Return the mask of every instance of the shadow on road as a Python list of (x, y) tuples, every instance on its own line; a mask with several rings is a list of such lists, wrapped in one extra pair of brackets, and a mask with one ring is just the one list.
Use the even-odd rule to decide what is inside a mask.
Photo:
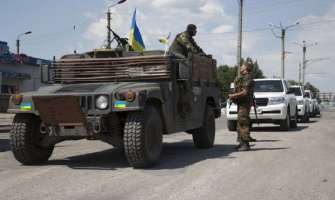
[(289, 149), (285, 147), (281, 148), (251, 148), (251, 151), (267, 151), (280, 150)]
[[(251, 132), (283, 132), (280, 128), (280, 126), (275, 126), (276, 125), (272, 126), (263, 126), (259, 127), (255, 126), (252, 127)], [(292, 128), (288, 131), (290, 132), (297, 131), (302, 131), (307, 128), (309, 127), (307, 126), (303, 126), (305, 125), (298, 124), (298, 127), (296, 128)]]
[[(174, 169), (184, 168), (198, 162), (208, 159), (214, 159), (218, 158), (227, 159), (234, 159), (234, 156), (229, 156), (234, 150), (235, 145), (227, 144), (229, 145), (221, 145), (223, 144), (216, 145), (211, 149), (199, 149), (195, 148), (192, 140), (183, 140), (185, 141), (170, 143), (164, 143), (163, 146), (161, 156), (159, 162), (152, 168), (146, 169), (149, 170)], [(47, 165), (66, 165), (71, 168), (75, 169), (96, 170), (115, 170), (118, 168), (128, 168), (129, 165), (122, 149), (112, 148), (114, 149), (110, 149), (98, 152), (75, 156), (69, 157), (65, 159), (51, 160), (47, 161)], [(280, 150), (286, 148), (265, 148), (263, 149), (254, 149), (257, 150)]]
[(10, 151), (10, 148), (9, 139), (0, 139), (0, 152)]

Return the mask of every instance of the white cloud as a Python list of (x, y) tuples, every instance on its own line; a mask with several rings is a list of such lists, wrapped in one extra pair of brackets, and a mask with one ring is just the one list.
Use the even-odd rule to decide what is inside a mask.
[(215, 33), (222, 33), (229, 32), (234, 30), (234, 26), (232, 25), (219, 25), (221, 26), (215, 28), (210, 32)]
[[(237, 17), (236, 13), (227, 14), (225, 7), (224, 2), (220, 0), (201, 0), (197, 1), (191, 0), (133, 0), (127, 2), (127, 6), (120, 5), (112, 8), (112, 27), (115, 32), (124, 37), (128, 35), (133, 9), (137, 6), (137, 23), (142, 34), (145, 44), (148, 49), (165, 49), (157, 40), (158, 37), (165, 36), (171, 31), (171, 41), (177, 33), (185, 30), (187, 24), (192, 23), (196, 24), (198, 28), (198, 33), (194, 40), (208, 53), (218, 60), (218, 64), (227, 64), (231, 66), (236, 65), (237, 49)], [(335, 25), (334, 21), (315, 23), (316, 22), (331, 20), (335, 20), (335, 2), (327, 12), (321, 15), (306, 15), (298, 20), (302, 24), (307, 24), (290, 29), (287, 34), (285, 50), (294, 52), (292, 54), (288, 54), (285, 59), (285, 75), (287, 79), (291, 79), (298, 80), (299, 66), (302, 56), (302, 52), (301, 48), (292, 44), (293, 41), (300, 43), (304, 40), (309, 43), (318, 42), (317, 46), (309, 47), (306, 55), (307, 59), (324, 57), (328, 57), (331, 59), (316, 62), (307, 66), (306, 73), (306, 82), (308, 81), (322, 90), (330, 91), (334, 91), (330, 77), (335, 77), (335, 67), (331, 67), (332, 63), (335, 43), (334, 37)], [(242, 57), (251, 57), (258, 62), (265, 75), (269, 77), (276, 76), (280, 76), (280, 68), (281, 64), (280, 53), (280, 39), (275, 38), (270, 30), (250, 32), (244, 32), (243, 36)], [(93, 42), (92, 48), (95, 48), (105, 40), (106, 36), (106, 20), (104, 15), (91, 24), (85, 34), (85, 38)], [(97, 16), (86, 13), (86, 17), (94, 19)], [(268, 20), (265, 18), (264, 27), (267, 27)], [(316, 72), (328, 74), (311, 74)], [(236, 11), (238, 5), (236, 2)], [(290, 19), (292, 22), (296, 19)]]

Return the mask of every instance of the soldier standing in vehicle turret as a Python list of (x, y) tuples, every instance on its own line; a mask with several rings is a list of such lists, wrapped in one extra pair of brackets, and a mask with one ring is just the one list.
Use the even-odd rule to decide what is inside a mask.
[(197, 32), (197, 28), (196, 25), (192, 24), (189, 24), (187, 27), (186, 31), (177, 34), (172, 44), (169, 49), (169, 52), (172, 52), (181, 54), (185, 56), (186, 57), (188, 57), (188, 53), (190, 52), (198, 54), (205, 55), (205, 54), (203, 51), (197, 44), (193, 38), (193, 36), (195, 36)]
[(254, 87), (254, 83), (253, 76), (251, 72), (253, 67), (251, 63), (245, 61), (240, 68), (241, 75), (237, 77), (234, 82), (235, 88), (235, 94), (229, 94), (229, 99), (237, 103), (238, 109), (237, 131), (239, 144), (236, 149), (239, 151), (249, 151), (250, 149), (249, 142), (251, 138), (250, 135), (250, 111), (253, 101)]

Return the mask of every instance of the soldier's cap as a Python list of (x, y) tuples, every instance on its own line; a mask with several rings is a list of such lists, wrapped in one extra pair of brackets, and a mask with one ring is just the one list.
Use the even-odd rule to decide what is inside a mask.
[(191, 30), (195, 30), (197, 28), (196, 25), (192, 24), (190, 24), (188, 25), (186, 30), (188, 31)]
[(246, 66), (248, 71), (252, 71), (253, 70), (253, 66), (252, 62), (248, 61), (244, 61), (246, 62), (242, 62), (244, 63), (242, 64)]

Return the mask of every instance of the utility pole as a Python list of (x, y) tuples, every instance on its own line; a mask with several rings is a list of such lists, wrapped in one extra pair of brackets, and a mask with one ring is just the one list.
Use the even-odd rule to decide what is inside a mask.
[(301, 63), (299, 63), (299, 84), (301, 84)]
[(17, 54), (21, 53), (20, 52), (19, 48), (20, 46), (20, 36), (30, 34), (33, 32), (29, 31), (18, 35), (16, 42), (17, 50)]
[(271, 23), (269, 23), (269, 26), (276, 28), (280, 30), (281, 30), (281, 36), (277, 36), (275, 32), (274, 32), (272, 28), (271, 30), (275, 36), (276, 37), (281, 39), (281, 78), (284, 79), (285, 79), (285, 38), (286, 30), (289, 28), (299, 24), (299, 22), (296, 22), (296, 23), (285, 27), (284, 28), (280, 22), (280, 26), (277, 26)]
[(120, 0), (118, 1), (112, 5), (108, 7), (107, 18), (107, 44), (106, 48), (109, 49), (111, 48), (111, 35), (110, 31), (111, 27), (110, 28), (111, 17), (110, 8), (116, 6), (118, 4), (124, 3), (127, 0)]
[(314, 45), (317, 45), (317, 43), (315, 43), (307, 45), (307, 42), (306, 44), (305, 39), (302, 44), (299, 44), (295, 42), (292, 43), (296, 45), (297, 45), (301, 47), (302, 47), (303, 51), (302, 66), (302, 85), (304, 88), (305, 84), (304, 86), (305, 82), (305, 74), (306, 64), (308, 60), (306, 60), (306, 53), (307, 47)]
[(242, 30), (243, 14), (243, 0), (239, 0), (239, 33), (238, 38), (237, 55), (237, 73), (238, 77), (240, 75), (240, 71), (239, 68), (241, 65), (241, 59), (242, 55), (241, 57), (242, 51)]

